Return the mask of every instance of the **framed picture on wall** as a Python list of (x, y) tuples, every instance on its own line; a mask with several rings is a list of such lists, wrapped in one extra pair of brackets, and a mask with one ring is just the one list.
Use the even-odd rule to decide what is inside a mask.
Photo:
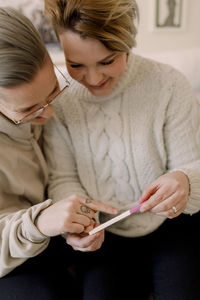
[(9, 7), (14, 8), (18, 10), (31, 20), (34, 25), (40, 33), (49, 53), (52, 58), (52, 59), (56, 65), (62, 65), (62, 67), (65, 63), (65, 60), (64, 55), (50, 22), (44, 14), (44, 0), (14, 0), (16, 1), (10, 0), (0, 0), (0, 6), (1, 8), (5, 7)]
[(186, 21), (186, 4), (187, 0), (153, 0), (153, 8), (152, 29), (155, 31), (181, 31), (185, 29)]
[(16, 1), (10, 0), (0, 0), (0, 7), (3, 7), (2, 8), (6, 6), (14, 8), (20, 11), (21, 12), (31, 20), (40, 33), (47, 47), (59, 47), (59, 45), (58, 41), (49, 21), (43, 12), (44, 10), (44, 1), (42, 0), (14, 0)]

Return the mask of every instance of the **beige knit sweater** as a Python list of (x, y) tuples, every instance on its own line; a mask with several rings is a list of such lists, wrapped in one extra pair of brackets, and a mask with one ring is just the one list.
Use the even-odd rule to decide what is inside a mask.
[[(116, 207), (123, 212), (136, 204), (143, 190), (159, 176), (171, 170), (182, 169), (188, 174), (190, 185), (190, 194), (185, 213), (193, 214), (199, 211), (200, 205), (200, 107), (192, 90), (184, 76), (171, 67), (135, 55), (130, 53), (125, 73), (110, 95), (102, 97), (95, 97), (83, 86), (71, 80), (71, 86), (66, 92), (64, 96), (55, 103), (55, 109), (54, 118), (50, 120), (46, 126), (45, 139), (45, 149), (50, 171), (49, 196), (55, 201), (74, 193), (87, 195), (93, 199)], [(164, 218), (152, 213), (137, 213), (115, 224), (107, 229), (118, 235), (133, 237), (145, 235), (155, 230), (163, 223)], [(104, 222), (111, 217), (100, 213), (100, 221)]]
[(13, 124), (0, 115), (0, 277), (5, 275), (29, 258), (35, 256), (41, 252), (47, 247), (49, 240), (38, 231), (34, 224), (34, 221), (40, 211), (51, 204), (51, 200), (44, 201), (44, 192), (47, 181), (47, 167), (40, 148), (38, 142), (41, 132), (41, 127), (33, 127), (32, 132), (30, 124), (17, 126)]

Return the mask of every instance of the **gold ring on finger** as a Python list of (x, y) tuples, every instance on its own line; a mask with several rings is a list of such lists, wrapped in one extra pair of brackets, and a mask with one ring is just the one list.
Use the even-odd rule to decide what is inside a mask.
[(178, 210), (177, 209), (175, 206), (172, 206), (173, 213), (176, 214)]

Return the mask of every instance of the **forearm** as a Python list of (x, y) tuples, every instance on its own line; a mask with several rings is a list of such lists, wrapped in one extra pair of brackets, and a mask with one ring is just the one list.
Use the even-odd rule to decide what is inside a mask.
[(27, 209), (23, 209), (19, 211), (15, 211), (8, 213), (5, 211), (1, 211), (0, 220), (0, 231), (1, 235), (0, 248), (0, 277), (4, 276), (15, 268), (20, 265), (26, 260), (30, 257), (36, 256), (40, 253), (47, 247), (49, 242), (49, 238), (40, 233), (34, 223), (35, 220), (40, 211), (51, 204), (51, 200), (47, 200), (47, 201), (29, 208)]
[(198, 212), (200, 208), (200, 107), (190, 87), (184, 78), (180, 79), (177, 83), (177, 88), (174, 89), (173, 97), (172, 101), (168, 104), (167, 117), (164, 129), (166, 153), (168, 154), (167, 161), (167, 166), (169, 171), (181, 171), (187, 175), (189, 182), (189, 192), (187, 204), (184, 212), (191, 214)]
[(85, 190), (81, 187), (80, 183), (77, 183), (73, 181), (69, 182), (67, 182), (67, 175), (62, 178), (58, 177), (53, 180), (53, 181), (49, 183), (48, 190), (48, 196), (54, 201), (52, 202), (56, 202), (64, 198), (66, 198), (75, 194), (80, 195), (84, 197), (88, 197), (88, 196)]
[(48, 166), (49, 172), (48, 195), (51, 199), (55, 202), (75, 194), (80, 195), (86, 197), (88, 196), (83, 186), (81, 185), (79, 175), (78, 177), (77, 167), (74, 155), (75, 151), (71, 142), (70, 135), (67, 128), (60, 118), (58, 118), (55, 110), (54, 117), (45, 125), (44, 138), (44, 147), (45, 155)]

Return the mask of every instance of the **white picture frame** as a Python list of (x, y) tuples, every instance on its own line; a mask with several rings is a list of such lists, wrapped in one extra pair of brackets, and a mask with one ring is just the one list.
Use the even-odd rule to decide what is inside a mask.
[(150, 29), (155, 32), (177, 32), (184, 31), (186, 27), (186, 14), (187, 8), (186, 10), (187, 2), (189, 0), (151, 0), (151, 22)]

